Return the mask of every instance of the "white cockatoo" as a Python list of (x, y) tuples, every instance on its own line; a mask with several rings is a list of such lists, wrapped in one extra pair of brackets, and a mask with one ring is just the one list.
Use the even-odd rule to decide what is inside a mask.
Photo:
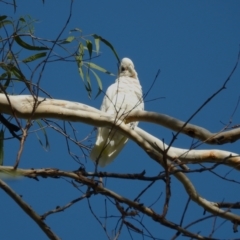
[[(115, 116), (116, 119), (120, 119), (124, 122), (124, 116), (128, 116), (126, 115), (133, 110), (144, 110), (144, 105), (142, 97), (142, 89), (140, 84), (138, 78), (137, 72), (135, 71), (133, 62), (128, 58), (123, 58), (120, 65), (119, 70), (118, 77), (115, 82), (107, 90), (101, 106), (101, 111), (108, 113), (111, 115)], [(98, 132), (96, 142), (90, 154), (90, 158), (94, 161), (98, 163), (101, 167), (105, 166), (114, 160), (114, 159), (119, 153), (128, 141), (128, 138), (123, 135), (117, 131), (114, 127), (110, 128), (102, 127), (103, 128), (98, 128)], [(138, 122), (132, 122), (128, 124), (132, 129), (137, 126)]]

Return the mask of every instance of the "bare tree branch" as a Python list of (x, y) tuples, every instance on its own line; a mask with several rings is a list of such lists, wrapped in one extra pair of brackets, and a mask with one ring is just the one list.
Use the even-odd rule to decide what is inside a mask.
[(25, 213), (31, 217), (42, 230), (48, 237), (49, 238), (55, 240), (60, 240), (60, 239), (55, 233), (51, 231), (50, 227), (49, 227), (44, 223), (42, 219), (27, 203), (23, 201), (21, 197), (10, 188), (5, 182), (0, 179), (0, 188), (8, 194), (21, 208)]
[[(179, 226), (179, 225), (169, 221), (160, 215), (150, 208), (145, 206), (141, 203), (134, 201), (124, 197), (109, 189), (103, 187), (95, 181), (87, 178), (75, 172), (70, 172), (62, 171), (55, 169), (41, 169), (29, 170), (19, 169), (15, 170), (10, 167), (0, 167), (0, 172), (9, 173), (13, 173), (32, 178), (36, 178), (37, 176), (47, 178), (45, 177), (50, 177), (55, 178), (60, 176), (67, 177), (82, 183), (93, 189), (97, 193), (112, 198), (119, 202), (124, 203), (129, 206), (145, 214), (150, 217), (155, 221), (160, 223), (163, 225), (176, 230), (187, 236), (192, 237), (196, 239), (212, 239), (214, 238), (209, 238), (201, 236), (202, 235), (192, 233)], [(228, 218), (234, 219), (236, 221), (240, 221), (240, 217), (231, 213), (226, 212), (224, 215), (219, 211), (219, 216), (229, 219)], [(207, 207), (207, 201), (205, 201)], [(213, 209), (209, 207), (211, 211)]]

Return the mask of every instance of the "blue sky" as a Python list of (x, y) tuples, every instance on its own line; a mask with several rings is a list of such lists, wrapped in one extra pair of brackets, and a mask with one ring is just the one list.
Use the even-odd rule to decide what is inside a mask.
[[(240, 1), (105, 1), (92, 1), (74, 1), (71, 20), (62, 36), (64, 38), (68, 37), (71, 29), (80, 28), (85, 36), (95, 33), (103, 37), (112, 43), (121, 58), (129, 56), (134, 62), (144, 93), (148, 91), (159, 69), (161, 72), (154, 86), (146, 98), (145, 109), (165, 114), (186, 121), (202, 103), (222, 86), (236, 62), (240, 41)], [(61, 206), (82, 195), (67, 180), (42, 179), (38, 182), (30, 179), (24, 179), (19, 181), (8, 181), (9, 185), (19, 194), (41, 215), (57, 206)], [(66, 1), (35, 1), (17, 1), (18, 6), (15, 15), (11, 6), (1, 3), (1, 14), (12, 16), (15, 19), (28, 14), (39, 21), (35, 24), (35, 36), (54, 40), (63, 27), (69, 14), (70, 2)], [(103, 97), (101, 94), (97, 99), (88, 97), (78, 73), (76, 64), (63, 62), (48, 64), (42, 77), (41, 86), (55, 98), (80, 102), (99, 108)], [(85, 200), (60, 213), (49, 216), (46, 222), (61, 239), (105, 239), (106, 235), (91, 213)], [(76, 170), (80, 166), (69, 155), (62, 136), (49, 129), (50, 150), (44, 152), (34, 133), (30, 134), (26, 142), (20, 165), (21, 168), (37, 168), (50, 167), (68, 170)], [(239, 83), (240, 79), (240, 67), (238, 67), (226, 89), (211, 101), (191, 122), (214, 132), (220, 131), (229, 121), (236, 106), (240, 95)], [(1, 236), (5, 239), (41, 239), (47, 239), (39, 228), (4, 192), (0, 190), (0, 215)], [(130, 141), (113, 163), (106, 167), (103, 171), (126, 173), (139, 173), (145, 170), (148, 176), (154, 176), (162, 170), (155, 162), (148, 158), (147, 154), (134, 143)], [(237, 184), (224, 181), (209, 172), (188, 175), (202, 196), (211, 201), (221, 201), (238, 202), (240, 197)], [(167, 218), (178, 224), (188, 197), (180, 183), (172, 176), (171, 183), (172, 194)], [(106, 187), (132, 199), (148, 184), (136, 181), (107, 179)], [(153, 208), (161, 213), (165, 187), (164, 182), (157, 182), (141, 200), (149, 207), (162, 192), (163, 196)], [(109, 49), (101, 44), (101, 56), (94, 62), (116, 74), (117, 70), (117, 60)], [(144, 223), (156, 238), (169, 239), (176, 233), (150, 220), (145, 215)], [(140, 123), (140, 127), (168, 143), (172, 137), (172, 132), (160, 126), (147, 123)], [(17, 141), (5, 141), (5, 165), (14, 165), (19, 145)], [(102, 222), (105, 212), (105, 197), (95, 195), (91, 200), (92, 207)], [(240, 238), (239, 233), (233, 234), (231, 223), (226, 223), (212, 236), (219, 239)], [(191, 202), (183, 225), (202, 217), (204, 210)], [(107, 220), (107, 224), (110, 236), (117, 224), (119, 214), (111, 203), (107, 201), (108, 213), (115, 215)], [(211, 232), (214, 223), (213, 219), (194, 226), (189, 230), (208, 236)], [(200, 149), (222, 149), (239, 153), (239, 143), (234, 143), (221, 146), (200, 145)], [(222, 176), (227, 175), (229, 179), (239, 180), (238, 172), (222, 165), (215, 171)], [(83, 139), (92, 131), (93, 127), (78, 123), (74, 123), (78, 138)], [(87, 171), (95, 171), (92, 161), (83, 159), (80, 149), (72, 146), (72, 151), (79, 156)], [(191, 147), (192, 139), (180, 135), (174, 143), (175, 147), (187, 148)], [(100, 73), (104, 91), (116, 78)], [(240, 108), (238, 107), (232, 119), (232, 126), (240, 123)], [(125, 227), (119, 239), (131, 239)], [(97, 94), (97, 82), (92, 77), (93, 97)], [(221, 219), (216, 219), (216, 226), (225, 221)], [(133, 233), (133, 239), (140, 239), (140, 235)], [(37, 73), (32, 80), (37, 81)], [(89, 145), (91, 142), (82, 142)], [(162, 99), (150, 101), (156, 98)]]

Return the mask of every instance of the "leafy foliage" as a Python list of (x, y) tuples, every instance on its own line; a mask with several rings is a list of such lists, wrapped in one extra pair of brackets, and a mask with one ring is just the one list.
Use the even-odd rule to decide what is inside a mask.
[[(95, 34), (83, 37), (82, 32), (79, 28), (75, 28), (69, 32), (69, 35), (62, 39), (60, 34), (57, 39), (50, 40), (46, 38), (42, 38), (35, 35), (35, 25), (37, 21), (28, 15), (19, 17), (21, 18), (14, 20), (10, 16), (2, 15), (0, 18), (0, 42), (1, 46), (0, 53), (1, 60), (0, 65), (0, 90), (6, 94), (15, 94), (16, 88), (21, 93), (26, 93), (34, 96), (38, 96), (40, 91), (50, 97), (40, 86), (43, 71), (47, 63), (54, 61), (72, 61), (76, 62), (78, 71), (90, 98), (92, 94), (92, 76), (96, 79), (98, 90), (96, 97), (102, 92), (102, 81), (97, 72), (102, 72), (109, 75), (113, 75), (111, 72), (93, 62), (95, 58), (100, 56), (100, 42), (106, 45), (113, 53), (119, 61), (116, 51), (108, 41)], [(44, 138), (43, 142), (40, 137), (36, 134), (40, 144), (45, 149), (49, 149), (49, 143), (47, 133), (41, 120), (36, 121), (36, 123), (42, 132)], [(2, 152), (3, 154), (3, 144), (1, 144)], [(4, 131), (1, 135), (4, 136)], [(12, 132), (13, 136), (16, 133)]]
[[(4, 29), (5, 33), (1, 37), (1, 43), (3, 47), (0, 53), (2, 60), (0, 64), (0, 68), (4, 71), (1, 75), (1, 79), (2, 83), (5, 80), (8, 84), (10, 77), (12, 85), (14, 81), (24, 82), (30, 93), (38, 94), (38, 92), (33, 92), (32, 86), (24, 75), (22, 68), (22, 64), (32, 68), (28, 63), (36, 63), (35, 67), (42, 70), (50, 58), (54, 58), (55, 61), (72, 57), (77, 63), (79, 74), (90, 97), (92, 93), (91, 80), (91, 73), (92, 73), (97, 82), (99, 90), (98, 95), (102, 90), (102, 84), (100, 78), (95, 70), (111, 75), (114, 75), (104, 68), (93, 63), (91, 60), (99, 56), (100, 42), (104, 43), (105, 45), (109, 47), (119, 62), (119, 58), (116, 51), (108, 41), (101, 37), (95, 34), (91, 35), (86, 39), (86, 37), (82, 36), (82, 32), (80, 29), (76, 28), (70, 31), (70, 34), (76, 34), (68, 36), (64, 39), (51, 40), (40, 38), (34, 35), (34, 24), (36, 21), (29, 16), (21, 17), (16, 21), (5, 15), (0, 16), (0, 27)], [(66, 56), (58, 56), (53, 53), (53, 48), (58, 48), (65, 51), (68, 55)], [(77, 49), (70, 52), (70, 50), (63, 46), (71, 44), (71, 48), (75, 46), (75, 42), (78, 44)], [(23, 58), (22, 56), (28, 53), (24, 51), (24, 49), (35, 53)], [(86, 58), (86, 51), (88, 54), (88, 58)], [(91, 40), (92, 37), (94, 41)]]

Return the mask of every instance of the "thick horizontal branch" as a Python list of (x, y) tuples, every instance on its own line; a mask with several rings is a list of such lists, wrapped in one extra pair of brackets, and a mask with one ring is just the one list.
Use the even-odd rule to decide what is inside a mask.
[[(21, 118), (28, 119), (51, 118), (78, 122), (82, 122), (88, 124), (93, 125), (97, 122), (91, 120), (92, 113), (95, 118), (96, 114), (100, 115), (106, 118), (112, 118), (106, 114), (97, 109), (84, 104), (68, 101), (52, 99), (44, 98), (40, 98), (34, 99), (31, 95), (5, 96), (5, 94), (0, 94), (0, 112)], [(35, 108), (35, 103), (37, 107)], [(101, 125), (101, 122), (98, 124)]]
[[(231, 152), (216, 149), (204, 150), (192, 150), (172, 147), (171, 146), (166, 154), (168, 159), (172, 161), (179, 160), (183, 163), (190, 163), (195, 164), (207, 162), (212, 163), (217, 163), (227, 165), (236, 169), (240, 171), (240, 158), (239, 154)], [(135, 130), (139, 135), (147, 141), (157, 150), (158, 149), (162, 154), (169, 146), (161, 141), (161, 140), (153, 136), (140, 128), (136, 127)]]
[[(99, 127), (106, 126), (103, 121), (110, 120), (114, 121), (114, 117), (107, 114), (97, 109), (87, 105), (76, 102), (66, 101), (62, 100), (38, 98), (37, 101), (30, 95), (8, 96), (8, 100), (5, 94), (0, 94), (0, 112), (26, 119), (51, 118), (73, 121), (78, 121)], [(237, 141), (240, 137), (240, 128), (237, 128), (222, 132), (216, 133), (212, 133), (206, 129), (192, 124), (188, 124), (182, 129), (185, 122), (182, 121), (167, 115), (161, 114), (155, 112), (139, 111), (134, 110), (126, 115), (125, 123), (136, 121), (142, 121), (154, 123), (165, 127), (177, 132), (181, 130), (181, 132), (191, 137), (196, 138), (208, 144), (218, 144), (231, 143)], [(38, 104), (34, 114), (32, 114), (34, 106), (34, 104)], [(96, 114), (98, 114), (99, 120), (97, 123), (95, 120)]]
[(232, 143), (240, 139), (240, 127), (226, 131), (222, 132), (214, 133), (212, 133), (206, 129), (189, 123), (182, 129), (182, 127), (186, 123), (182, 121), (167, 115), (161, 114), (155, 112), (151, 112), (135, 110), (130, 113), (127, 116), (125, 121), (126, 123), (136, 121), (141, 121), (154, 123), (165, 127), (177, 132), (181, 131), (181, 133), (183, 133), (189, 136), (200, 140), (208, 144), (216, 144), (218, 145), (228, 143)]

